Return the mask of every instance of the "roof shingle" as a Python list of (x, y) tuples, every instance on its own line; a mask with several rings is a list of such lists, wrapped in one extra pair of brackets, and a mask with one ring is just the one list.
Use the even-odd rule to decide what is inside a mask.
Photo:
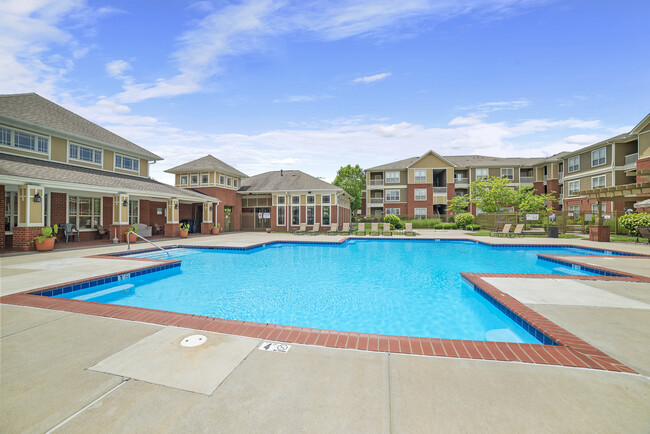
[(253, 176), (246, 179), (242, 180), (239, 191), (254, 192), (289, 191), (316, 190), (330, 190), (343, 191), (342, 189), (329, 183), (300, 171), (296, 170), (285, 170), (283, 171), (272, 171)]
[(224, 162), (209, 154), (208, 155), (166, 170), (165, 172), (174, 174), (179, 173), (184, 173), (198, 171), (218, 171), (238, 176), (244, 178), (248, 177), (247, 175)]

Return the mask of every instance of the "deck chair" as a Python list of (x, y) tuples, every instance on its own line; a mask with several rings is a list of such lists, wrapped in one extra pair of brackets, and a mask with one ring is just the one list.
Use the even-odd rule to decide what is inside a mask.
[(160, 228), (162, 227), (159, 225), (154, 223), (153, 226), (157, 236), (157, 234), (164, 234), (164, 227)]
[(383, 226), (381, 235), (384, 236), (392, 236), (391, 228), (390, 227), (390, 223), (383, 223)]
[(523, 233), (522, 233), (524, 226), (524, 224), (517, 224), (512, 234), (508, 234), (511, 236), (519, 236), (519, 235), (523, 236)]
[(350, 223), (344, 223), (343, 222), (341, 231), (338, 232), (341, 233), (347, 233), (348, 235), (351, 234), (352, 231), (350, 227)]
[(371, 223), (371, 228), (369, 234), (372, 235), (373, 235), (374, 232), (377, 236), (378, 235), (380, 234), (378, 226), (378, 223)]
[(328, 235), (336, 235), (339, 233), (338, 230), (338, 224), (333, 224), (330, 229), (330, 230), (325, 233)]
[(413, 231), (412, 223), (405, 223), (404, 235), (409, 235), (413, 236), (417, 234)]
[(493, 236), (510, 235), (510, 231), (512, 224), (508, 223), (503, 226), (502, 231), (499, 232), (498, 230), (492, 231), (489, 236)]
[(305, 234), (307, 233), (306, 226), (307, 226), (306, 223), (301, 223), (298, 230), (294, 231), (294, 234)]
[(636, 242), (639, 242), (639, 237), (647, 239), (649, 244), (650, 244), (650, 227), (646, 226), (640, 226), (638, 227), (637, 228), (637, 235)]
[(312, 230), (307, 232), (307, 233), (312, 234), (318, 234), (320, 231), (320, 223), (314, 223), (313, 228)]
[(105, 228), (101, 225), (97, 224), (96, 227), (101, 238), (106, 234), (108, 234), (110, 240), (110, 229)]
[(366, 235), (365, 224), (366, 223), (359, 223), (358, 227), (355, 233), (357, 235)]
[(61, 227), (62, 227), (64, 232), (64, 236), (67, 244), (68, 242), (69, 237), (72, 237), (74, 243), (74, 241), (75, 235), (78, 243), (80, 241), (79, 236), (79, 232), (75, 225), (74, 224), (66, 223), (67, 224), (62, 224)]

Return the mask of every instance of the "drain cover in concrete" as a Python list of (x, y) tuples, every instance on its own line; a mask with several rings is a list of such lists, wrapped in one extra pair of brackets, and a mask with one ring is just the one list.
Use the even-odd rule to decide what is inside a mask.
[(190, 336), (187, 329), (167, 327), (106, 358), (89, 369), (101, 372), (127, 377), (174, 388), (210, 395), (219, 385), (241, 362), (259, 344), (258, 340), (240, 337), (208, 333), (204, 335), (204, 344), (192, 347), (184, 347), (178, 344)]
[(192, 335), (182, 339), (180, 345), (184, 347), (194, 347), (199, 346), (207, 342), (207, 338), (205, 336), (201, 335)]

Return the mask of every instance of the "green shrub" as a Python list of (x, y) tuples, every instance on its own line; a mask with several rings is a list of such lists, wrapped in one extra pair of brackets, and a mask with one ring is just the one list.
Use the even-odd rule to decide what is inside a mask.
[[(455, 223), (445, 223), (440, 225), (440, 229), (457, 229), (458, 227), (459, 226)], [(438, 229), (438, 227), (435, 228)]]
[(444, 226), (440, 223), (438, 224), (437, 224), (433, 226), (435, 230), (436, 229), (442, 229), (443, 227)]
[(639, 226), (650, 226), (650, 213), (633, 213), (629, 214), (626, 214), (618, 218), (618, 222), (624, 227), (632, 234), (635, 234)]
[(466, 230), (470, 230), (477, 231), (481, 229), (479, 225), (475, 224), (470, 224), (465, 227)]
[(400, 219), (397, 215), (389, 214), (384, 217), (384, 222), (386, 223), (390, 223), (391, 230), (392, 229), (398, 229), (402, 228), (402, 224)]
[(432, 218), (430, 219), (418, 219), (410, 220), (407, 222), (412, 223), (413, 228), (435, 228), (436, 225), (441, 224), (441, 220), (436, 218)]
[(466, 213), (457, 214), (454, 218), (454, 222), (460, 227), (465, 227), (475, 221), (475, 216), (470, 213), (466, 212)]

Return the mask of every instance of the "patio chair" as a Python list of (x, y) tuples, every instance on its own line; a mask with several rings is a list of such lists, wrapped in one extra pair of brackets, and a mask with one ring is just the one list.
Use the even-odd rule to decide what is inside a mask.
[(416, 234), (413, 230), (412, 223), (405, 223), (404, 234), (404, 235), (408, 235), (415, 236)]
[(306, 234), (307, 233), (306, 226), (307, 226), (306, 223), (301, 223), (298, 230), (294, 231), (294, 234), (298, 234), (298, 235), (302, 234)]
[(511, 236), (519, 236), (519, 235), (523, 236), (523, 232), (524, 224), (517, 224), (513, 232), (510, 234), (507, 235)]
[(650, 227), (646, 226), (640, 226), (638, 227), (637, 228), (637, 237), (636, 242), (639, 242), (639, 237), (647, 239), (649, 244), (650, 244)]
[(74, 224), (66, 223), (67, 224), (62, 224), (61, 227), (62, 227), (64, 232), (64, 236), (67, 244), (68, 242), (69, 237), (72, 237), (74, 243), (74, 237), (76, 236), (78, 242), (80, 241), (79, 236), (79, 232), (75, 225)]
[(338, 232), (341, 233), (347, 233), (349, 236), (352, 232), (352, 230), (350, 227), (350, 223), (343, 223), (342, 225), (342, 229)]
[(100, 234), (100, 238), (103, 238), (104, 235), (108, 234), (108, 238), (110, 239), (110, 229), (106, 228), (99, 224), (98, 225), (97, 223), (96, 228), (98, 231), (99, 236)]
[(494, 231), (490, 232), (490, 236), (510, 235), (510, 231), (512, 224), (508, 223), (503, 226), (502, 231), (499, 232), (498, 229)]
[(162, 227), (159, 225), (154, 223), (153, 226), (156, 235), (160, 234), (164, 234), (164, 227)]
[(383, 223), (383, 226), (381, 234), (383, 236), (392, 236), (391, 228), (390, 227), (390, 223)]
[(309, 234), (318, 234), (320, 231), (320, 223), (314, 223), (312, 230), (307, 232)]
[(369, 234), (371, 235), (375, 234), (378, 235), (380, 234), (378, 226), (378, 223), (371, 223), (371, 228)]
[(330, 230), (325, 233), (328, 235), (336, 235), (339, 233), (338, 230), (338, 224), (333, 224), (330, 229)]
[(366, 235), (365, 224), (366, 223), (359, 223), (357, 230), (355, 232), (356, 235)]

